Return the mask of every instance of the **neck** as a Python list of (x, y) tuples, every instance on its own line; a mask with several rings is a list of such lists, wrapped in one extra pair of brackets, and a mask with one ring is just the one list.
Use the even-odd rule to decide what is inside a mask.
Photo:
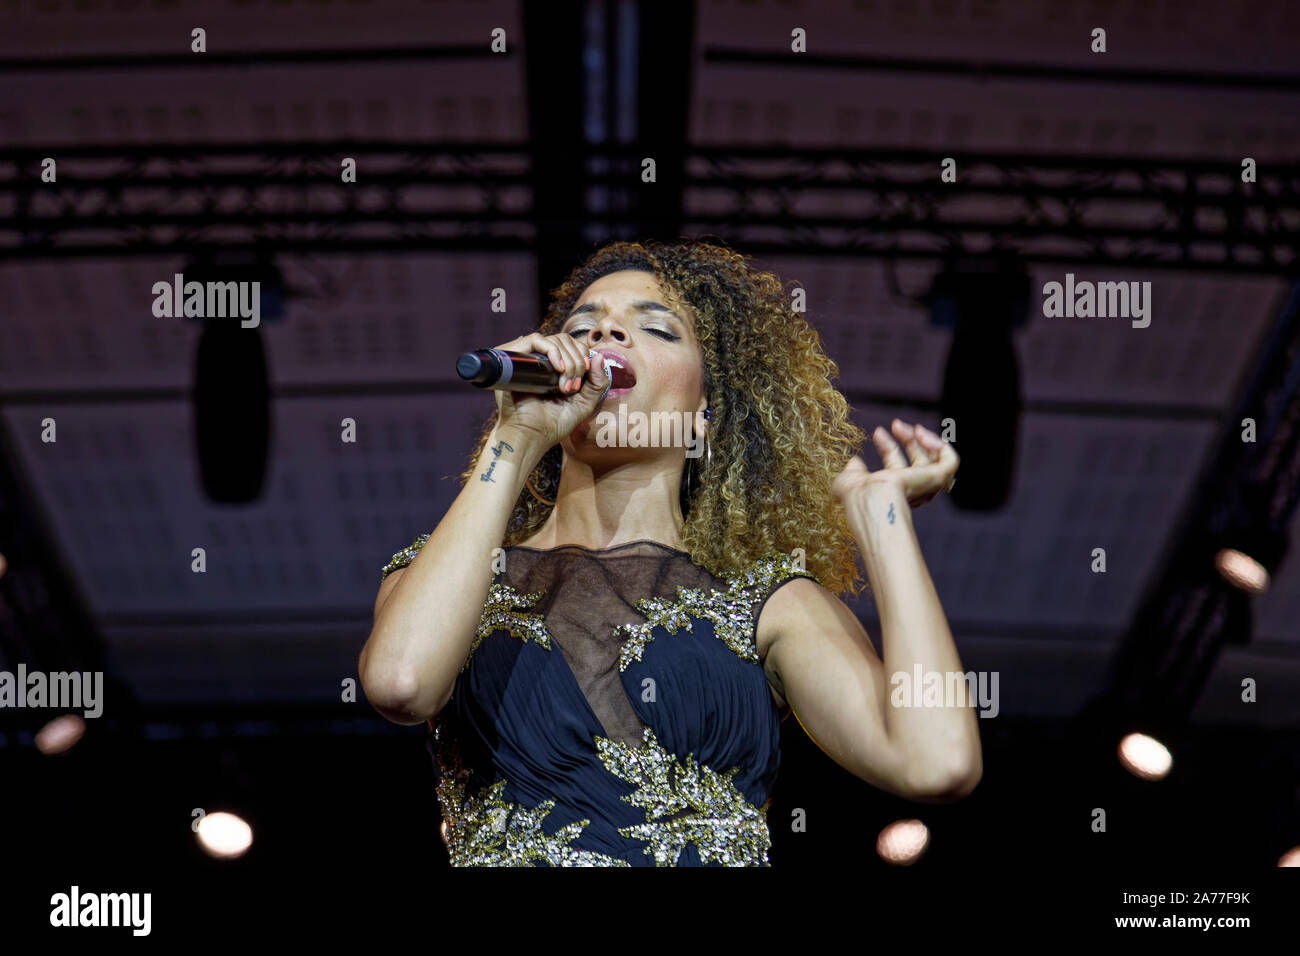
[(563, 460), (560, 484), (552, 511), (545, 524), (530, 541), (531, 547), (548, 548), (563, 544), (574, 544), (594, 549), (602, 549), (637, 540), (650, 540), (684, 550), (681, 530), (684, 524), (679, 498), (684, 459), (652, 458), (602, 467), (571, 458), (566, 451)]

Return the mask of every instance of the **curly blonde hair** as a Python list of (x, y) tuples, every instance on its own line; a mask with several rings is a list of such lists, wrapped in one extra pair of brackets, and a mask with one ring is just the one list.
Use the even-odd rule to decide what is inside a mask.
[[(802, 547), (805, 565), (832, 594), (858, 593), (865, 588), (858, 573), (857, 547), (840, 504), (830, 490), (834, 478), (865, 441), (865, 433), (850, 421), (848, 401), (831, 383), (839, 368), (822, 350), (819, 335), (790, 304), (789, 296), (776, 274), (755, 270), (744, 256), (721, 245), (697, 241), (635, 243), (618, 241), (598, 249), (552, 293), (552, 302), (537, 331), (546, 336), (557, 333), (584, 290), (598, 278), (627, 268), (653, 273), (668, 296), (690, 307), (696, 318), (695, 332), (703, 357), (704, 387), (712, 414), (709, 429), (713, 465), (701, 476), (702, 457), (683, 470), (681, 505), (685, 521), (681, 534), (692, 560), (718, 577), (737, 571), (774, 551), (789, 553)], [(519, 544), (536, 534), (554, 509), (525, 488), (513, 508), (503, 545)], [(562, 464), (562, 448), (558, 443), (543, 456), (528, 482), (544, 496), (554, 499)], [(487, 421), (460, 480), (467, 482), (497, 420), (495, 410)]]

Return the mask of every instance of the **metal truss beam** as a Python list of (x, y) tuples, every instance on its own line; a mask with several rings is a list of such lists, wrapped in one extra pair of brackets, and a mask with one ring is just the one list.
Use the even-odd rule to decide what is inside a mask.
[[(1258, 165), (1256, 183), (1242, 183), (1240, 167), (1229, 163), (1019, 154), (956, 154), (957, 182), (940, 182), (940, 155), (912, 150), (804, 150), (734, 147), (687, 150), (681, 180), (686, 209), (665, 211), (664, 226), (721, 235), (752, 253), (923, 259), (1008, 249), (1030, 261), (1288, 275), (1300, 273), (1300, 163)], [(203, 248), (268, 249), (273, 252), (431, 250), (536, 251), (553, 229), (591, 222), (590, 213), (537, 203), (534, 158), (526, 148), (485, 143), (339, 142), (23, 148), (0, 160), (0, 259), (178, 253)], [(584, 184), (632, 194), (648, 186), (601, 170), (628, 169), (641, 150), (581, 145), (551, 158), (584, 168)], [(623, 214), (611, 206), (597, 217), (611, 229), (654, 230), (653, 207), (633, 202)], [(58, 182), (41, 183), (40, 163), (48, 155), (58, 162)], [(342, 158), (357, 159), (358, 183), (340, 182)]]

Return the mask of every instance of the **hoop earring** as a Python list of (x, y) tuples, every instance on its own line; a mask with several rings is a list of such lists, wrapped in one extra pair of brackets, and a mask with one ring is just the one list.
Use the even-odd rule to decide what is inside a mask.
[[(706, 432), (706, 464), (702, 470), (704, 474), (707, 474), (711, 468), (711, 461), (712, 457), (711, 448), (711, 440)], [(692, 462), (687, 464), (690, 471), (688, 478), (688, 488), (691, 478), (695, 478), (695, 467)], [(698, 480), (703, 480), (701, 475)]]
[[(711, 469), (712, 456), (711, 447), (711, 437), (707, 428), (705, 429), (706, 446), (706, 464), (703, 470), (706, 475)], [(703, 413), (706, 422), (711, 422), (714, 416), (711, 408), (707, 406)], [(691, 471), (691, 477), (694, 477), (694, 465), (690, 465)], [(699, 480), (703, 480), (701, 475)]]
[(526, 488), (533, 496), (538, 501), (545, 505), (554, 507), (555, 503), (555, 500), (548, 500), (539, 495), (537, 491), (534, 488), (532, 482), (532, 474), (526, 480)]

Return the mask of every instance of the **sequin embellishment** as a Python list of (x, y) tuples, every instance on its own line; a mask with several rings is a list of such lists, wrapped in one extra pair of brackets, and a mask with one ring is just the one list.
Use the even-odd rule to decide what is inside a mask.
[(412, 544), (394, 554), (389, 563), (382, 568), (381, 575), (381, 584), (391, 572), (408, 566), (430, 537), (427, 532), (416, 537)]
[(592, 821), (584, 819), (560, 828), (552, 835), (545, 832), (543, 822), (555, 805), (555, 800), (548, 800), (531, 809), (502, 799), (506, 781), (500, 780), (476, 793), (470, 793), (469, 783), (470, 773), (461, 764), (458, 753), (443, 740), (439, 723), (435, 728), (441, 774), (436, 792), (445, 817), (445, 837), (452, 866), (529, 866), (541, 862), (554, 866), (631, 866), (627, 861), (599, 852), (577, 850), (570, 845)]
[[(739, 766), (722, 774), (688, 756), (683, 761), (664, 748), (646, 725), (641, 746), (635, 748), (599, 735), (592, 739), (603, 768), (636, 788), (621, 799), (644, 811), (646, 823), (618, 828), (620, 836), (645, 843), (644, 852), (659, 866), (676, 866), (688, 842), (696, 846), (701, 862), (735, 866), (767, 866), (770, 837), (763, 808), (753, 806), (732, 783)], [(558, 866), (628, 866), (626, 859), (571, 847), (591, 821), (585, 818), (547, 834), (542, 823), (557, 803), (551, 799), (531, 808), (504, 800), (505, 779), (475, 788), (452, 739), (441, 734), (441, 723), (434, 725), (440, 769), (437, 793), (444, 815), (445, 837), (453, 866), (506, 866), (546, 864)], [(693, 616), (713, 622), (715, 635), (742, 659), (758, 663), (753, 612), (777, 580), (798, 576), (817, 579), (787, 555), (775, 553), (722, 578), (726, 590), (678, 587), (676, 598), (646, 598), (635, 603), (646, 622), (614, 628), (614, 635), (626, 634), (620, 654), (619, 670), (640, 659), (658, 626), (671, 633), (691, 629)], [(493, 582), (463, 672), (480, 641), (499, 629), (552, 650), (543, 614), (529, 613), (545, 592), (521, 594), (508, 584)], [(410, 563), (429, 537), (426, 533), (393, 557), (382, 576)]]
[(594, 738), (601, 761), (607, 770), (637, 787), (632, 794), (621, 799), (645, 811), (647, 823), (618, 829), (621, 835), (648, 843), (644, 853), (653, 857), (656, 866), (676, 866), (687, 842), (695, 844), (702, 862), (736, 866), (769, 866), (767, 856), (771, 839), (764, 814), (744, 798), (731, 781), (739, 767), (721, 774), (687, 756), (684, 764), (662, 747), (648, 725), (643, 732), (644, 745), (636, 749), (604, 737)]
[(633, 661), (640, 661), (656, 626), (675, 634), (680, 629), (692, 630), (691, 616), (714, 622), (716, 636), (741, 658), (760, 664), (754, 632), (753, 612), (755, 604), (768, 593), (772, 584), (783, 577), (802, 576), (817, 580), (813, 574), (800, 566), (788, 555), (774, 552), (742, 571), (724, 577), (725, 591), (677, 587), (677, 599), (653, 598), (639, 600), (635, 607), (647, 618), (643, 624), (622, 625), (615, 629), (614, 635), (626, 635), (620, 654), (619, 667), (622, 672)]
[(469, 660), (483, 639), (499, 629), (504, 629), (514, 636), (526, 641), (530, 639), (549, 651), (552, 646), (542, 614), (524, 613), (525, 609), (533, 607), (544, 595), (541, 591), (522, 595), (507, 583), (499, 582), (490, 587), (474, 640), (471, 645), (463, 670), (468, 666)]

